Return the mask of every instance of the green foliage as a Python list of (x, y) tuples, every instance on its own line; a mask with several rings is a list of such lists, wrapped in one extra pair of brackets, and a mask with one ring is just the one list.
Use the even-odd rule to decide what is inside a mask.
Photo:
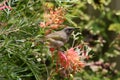
[(112, 23), (108, 29), (111, 31), (114, 31), (120, 33), (120, 26), (119, 28), (120, 24), (118, 23), (113, 23), (113, 25)]
[[(11, 6), (12, 10), (7, 9), (7, 8), (3, 10), (0, 10), (0, 80), (62, 80), (64, 79), (56, 71), (56, 62), (58, 61), (53, 61), (51, 55), (51, 53), (46, 45), (40, 42), (44, 37), (45, 35), (45, 29), (41, 28), (38, 24), (42, 21), (44, 21), (43, 16), (45, 12), (46, 8), (45, 4), (48, 4), (48, 7), (52, 7), (56, 8), (59, 7), (63, 7), (65, 10), (66, 14), (64, 15), (66, 20), (65, 20), (63, 24), (69, 26), (71, 26), (79, 28), (79, 29), (75, 31), (76, 35), (71, 36), (71, 38), (68, 43), (65, 44), (65, 48), (67, 49), (74, 46), (78, 44), (87, 43), (91, 48), (92, 46), (92, 57), (89, 58), (91, 59), (86, 61), (89, 63), (98, 62), (102, 60), (104, 64), (105, 62), (109, 63), (112, 65), (111, 59), (109, 58), (113, 58), (119, 55), (120, 55), (120, 23), (120, 17), (119, 12), (111, 10), (107, 5), (112, 1), (110, 0), (57, 0), (52, 0), (54, 1), (46, 0), (8, 0), (7, 5)], [(98, 70), (99, 71), (92, 71), (91, 66), (87, 66), (84, 70), (79, 71), (74, 77), (71, 73), (69, 79), (67, 77), (64, 80), (77, 79), (80, 80), (119, 80), (120, 74), (118, 70), (118, 72), (114, 71), (116, 67), (109, 66), (109, 69), (105, 67), (101, 66), (97, 66)], [(88, 8), (91, 6), (92, 9)], [(114, 63), (118, 64), (119, 63), (113, 62)], [(2, 1), (1, 4), (3, 3)]]

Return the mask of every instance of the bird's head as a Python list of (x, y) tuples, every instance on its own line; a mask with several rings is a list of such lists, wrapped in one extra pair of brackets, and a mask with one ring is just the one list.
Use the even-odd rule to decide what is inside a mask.
[(71, 35), (71, 33), (76, 29), (72, 27), (67, 27), (63, 29), (63, 32), (64, 30), (67, 35)]

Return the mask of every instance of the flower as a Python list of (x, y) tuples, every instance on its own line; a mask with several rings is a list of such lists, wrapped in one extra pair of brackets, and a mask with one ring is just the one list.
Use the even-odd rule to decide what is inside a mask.
[(91, 48), (84, 44), (82, 44), (78, 45), (76, 48), (75, 46), (75, 50), (80, 56), (81, 61), (82, 60), (87, 59), (89, 59), (90, 56), (88, 55), (91, 50)]
[(12, 8), (8, 6), (0, 6), (0, 10), (3, 10), (7, 8), (7, 9), (11, 10)]
[(67, 49), (66, 56), (68, 60), (69, 65), (70, 65), (73, 70), (76, 70), (84, 66), (84, 64), (81, 60), (80, 62), (80, 57), (78, 53), (73, 49), (75, 48), (70, 48), (68, 51)]
[(68, 50), (63, 52), (61, 51), (58, 52), (58, 60), (59, 60), (57, 64), (61, 65), (59, 66), (61, 67), (65, 70), (74, 71), (74, 72), (78, 71), (82, 68), (88, 64), (85, 63), (85, 59), (88, 59), (89, 56), (88, 55), (91, 50), (91, 48), (90, 48), (86, 45), (82, 44), (73, 48), (68, 49)]
[(45, 28), (56, 29), (60, 27), (60, 26), (64, 21), (65, 20), (64, 15), (65, 13), (63, 8), (59, 7), (54, 9), (49, 9), (49, 11), (46, 11), (43, 15), (43, 17), (45, 21), (44, 22), (40, 22), (40, 24), (39, 24), (41, 28)]
[(6, 9), (11, 10), (12, 9), (11, 6), (7, 6), (6, 3), (7, 2), (9, 1), (7, 0), (4, 1), (4, 2), (0, 4), (0, 10), (2, 10)]
[(68, 66), (68, 61), (66, 56), (63, 52), (59, 51), (58, 54), (60, 63), (62, 67), (67, 68)]
[(80, 61), (80, 57), (78, 53), (73, 49), (75, 48), (71, 48), (69, 49), (64, 53), (60, 51), (58, 52), (60, 64), (63, 68), (68, 69), (75, 71), (79, 70), (79, 69), (84, 67), (84, 65), (83, 61)]

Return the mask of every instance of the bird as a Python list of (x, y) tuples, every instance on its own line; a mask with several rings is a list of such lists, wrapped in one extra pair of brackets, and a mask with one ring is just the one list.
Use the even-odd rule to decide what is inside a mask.
[(51, 48), (59, 48), (63, 46), (64, 46), (65, 42), (66, 44), (67, 42), (68, 41), (70, 36), (75, 29), (74, 27), (65, 27), (65, 28), (59, 31), (54, 32), (49, 34), (45, 36), (45, 44), (49, 46)]

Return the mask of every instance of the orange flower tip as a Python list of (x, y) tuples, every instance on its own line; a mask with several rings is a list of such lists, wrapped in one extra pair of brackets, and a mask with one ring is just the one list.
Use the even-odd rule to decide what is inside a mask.
[(50, 29), (56, 29), (60, 26), (56, 24), (57, 25), (53, 25), (49, 26), (52, 28)]
[(55, 51), (55, 48), (50, 48), (48, 49), (52, 52)]

